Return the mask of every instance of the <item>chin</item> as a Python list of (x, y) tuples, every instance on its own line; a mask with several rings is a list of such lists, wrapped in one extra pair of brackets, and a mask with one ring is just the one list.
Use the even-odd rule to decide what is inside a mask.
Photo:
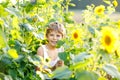
[(57, 44), (51, 44), (51, 46), (56, 47)]
[(56, 45), (51, 45), (54, 47), (56, 47)]

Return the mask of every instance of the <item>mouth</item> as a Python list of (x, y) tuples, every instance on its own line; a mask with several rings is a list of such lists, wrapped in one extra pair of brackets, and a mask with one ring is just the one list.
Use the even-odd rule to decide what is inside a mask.
[(57, 44), (57, 41), (50, 41), (54, 44)]

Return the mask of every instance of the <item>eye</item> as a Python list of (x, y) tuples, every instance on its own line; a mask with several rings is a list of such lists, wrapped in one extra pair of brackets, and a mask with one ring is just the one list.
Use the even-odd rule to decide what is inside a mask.
[(60, 37), (62, 35), (57, 35), (57, 37)]
[(50, 34), (50, 36), (54, 36), (54, 34)]

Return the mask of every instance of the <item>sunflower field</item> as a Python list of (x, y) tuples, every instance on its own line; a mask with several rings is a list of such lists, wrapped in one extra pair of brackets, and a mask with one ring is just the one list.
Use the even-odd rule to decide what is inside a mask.
[[(2, 0), (0, 3), (0, 80), (44, 80), (46, 75), (49, 79), (66, 80), (120, 80), (120, 19), (118, 20), (114, 20), (110, 18), (110, 14), (111, 15), (116, 12), (116, 7), (119, 5), (117, 0), (103, 0), (103, 2), (108, 6), (102, 5), (94, 5), (96, 4), (87, 5), (85, 10), (82, 11), (82, 19), (80, 23), (78, 23), (73, 19), (74, 13), (69, 11), (69, 6), (74, 6), (76, 5), (70, 2), (73, 0)], [(37, 66), (41, 68), (44, 66), (39, 63), (44, 61), (40, 58), (41, 57), (36, 56), (37, 50), (37, 48), (43, 44), (46, 44), (46, 40), (44, 37), (45, 30), (48, 24), (53, 21), (58, 21), (64, 24), (64, 25), (66, 29), (66, 34), (64, 39), (58, 42), (57, 47), (63, 46), (65, 51), (60, 53), (59, 54), (60, 60), (61, 58), (64, 62), (65, 66), (57, 68), (55, 71), (51, 72), (47, 72), (43, 70), (39, 71), (36, 71), (35, 68)], [(43, 63), (47, 65), (48, 60)]]

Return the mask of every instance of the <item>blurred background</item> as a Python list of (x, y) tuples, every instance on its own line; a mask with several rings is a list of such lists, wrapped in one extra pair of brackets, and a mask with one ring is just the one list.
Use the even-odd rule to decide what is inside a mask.
[[(102, 1), (104, 0), (72, 0), (72, 4), (73, 3), (77, 6), (71, 7), (69, 7), (69, 10), (74, 12), (75, 13), (73, 18), (74, 18), (76, 22), (81, 22), (82, 16), (81, 17), (82, 10), (85, 10), (87, 5), (89, 5), (93, 4), (97, 6), (98, 5), (102, 5), (100, 4), (107, 6), (107, 4)], [(116, 12), (114, 14), (110, 15), (110, 17), (116, 20), (118, 20), (119, 19), (120, 21), (120, 0), (116, 0), (118, 1), (118, 6), (116, 8)], [(114, 0), (110, 0), (112, 1)]]

